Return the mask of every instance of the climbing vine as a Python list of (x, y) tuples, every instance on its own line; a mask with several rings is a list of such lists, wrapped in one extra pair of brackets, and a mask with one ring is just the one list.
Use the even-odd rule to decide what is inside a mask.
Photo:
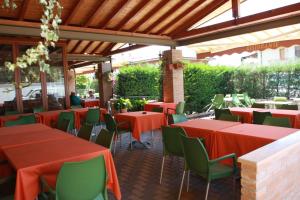
[[(24, 54), (17, 58), (15, 63), (5, 62), (5, 66), (10, 70), (14, 71), (17, 68), (26, 68), (31, 65), (38, 64), (40, 68), (40, 71), (49, 72), (49, 64), (46, 62), (50, 60), (49, 55), (49, 47), (55, 47), (55, 43), (59, 40), (59, 25), (62, 22), (61, 17), (62, 7), (58, 0), (38, 0), (43, 9), (43, 14), (41, 18), (41, 35), (42, 41), (39, 42), (37, 46), (31, 48), (26, 50), (25, 54)], [(14, 0), (4, 0), (2, 7), (7, 8), (15, 9), (17, 6)]]

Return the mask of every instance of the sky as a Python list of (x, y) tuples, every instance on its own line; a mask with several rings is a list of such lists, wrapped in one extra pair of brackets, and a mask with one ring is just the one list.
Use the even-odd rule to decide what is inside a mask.
[[(151, 46), (123, 53), (114, 55), (112, 57), (113, 63), (117, 64), (121, 64), (131, 62), (151, 59), (158, 58), (160, 53), (164, 51), (169, 49), (169, 47), (157, 46)], [(240, 13), (241, 17), (247, 16), (268, 10), (281, 7), (292, 4), (300, 2), (300, 0), (247, 0), (241, 4), (240, 9)], [(216, 65), (220, 63), (234, 63), (234, 65), (239, 65), (241, 57), (246, 55), (244, 53), (240, 55), (238, 54), (234, 54), (230, 56), (227, 55), (216, 57), (213, 59), (211, 59), (211, 64)], [(203, 27), (214, 24), (230, 20), (232, 19), (232, 14), (230, 10), (213, 19), (197, 27)], [(196, 58), (196, 52), (188, 47), (180, 47), (176, 49), (181, 49), (183, 53), (183, 57), (187, 57)]]

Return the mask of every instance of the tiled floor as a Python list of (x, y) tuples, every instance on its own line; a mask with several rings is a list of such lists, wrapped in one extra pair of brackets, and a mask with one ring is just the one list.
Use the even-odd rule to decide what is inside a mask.
[[(122, 199), (127, 200), (173, 200), (177, 199), (181, 179), (183, 170), (183, 160), (176, 157), (166, 159), (165, 164), (162, 185), (159, 184), (159, 180), (162, 157), (162, 150), (161, 131), (155, 131), (155, 143), (154, 148), (149, 149), (139, 148), (135, 148), (131, 151), (128, 150), (129, 137), (125, 135), (122, 139), (122, 149), (118, 142), (116, 154), (114, 158), (120, 184), (122, 195)], [(240, 199), (240, 182), (235, 180), (235, 184), (232, 178), (225, 178), (227, 179), (213, 181), (211, 184), (208, 199), (217, 200), (225, 200)], [(204, 199), (205, 196), (206, 182), (198, 176), (191, 174), (190, 179), (190, 185), (189, 192), (186, 192), (186, 182), (185, 182), (181, 200), (195, 200)], [(143, 135), (149, 140), (151, 139), (146, 137), (152, 135), (150, 134), (144, 133)], [(114, 199), (113, 198), (110, 194), (110, 199)]]

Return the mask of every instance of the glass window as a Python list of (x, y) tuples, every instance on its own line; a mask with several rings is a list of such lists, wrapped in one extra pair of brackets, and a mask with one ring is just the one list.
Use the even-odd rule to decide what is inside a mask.
[[(32, 65), (20, 70), (21, 72), (21, 78), (22, 94), (23, 106), (23, 110), (25, 113), (29, 112), (33, 112), (33, 108), (36, 108), (43, 107), (42, 100), (42, 89), (41, 84), (40, 71), (38, 65)], [(31, 46), (20, 46), (19, 49), (19, 56), (23, 55)]]
[(64, 70), (62, 56), (62, 50), (61, 46), (56, 48), (50, 49), (50, 54), (51, 60), (49, 64), (50, 64), (50, 73), (47, 74), (46, 78), (47, 86), (48, 106), (48, 110), (54, 110), (63, 109), (66, 107), (65, 102), (65, 95), (64, 74)]
[(14, 73), (13, 71), (9, 71), (5, 66), (5, 62), (8, 61), (13, 62), (12, 47), (11, 45), (0, 44), (0, 115), (4, 115), (5, 111), (10, 111), (17, 110), (16, 96), (15, 87), (13, 83), (14, 81)]

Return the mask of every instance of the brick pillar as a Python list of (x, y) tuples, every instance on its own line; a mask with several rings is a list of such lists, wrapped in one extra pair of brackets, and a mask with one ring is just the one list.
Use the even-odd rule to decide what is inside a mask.
[(111, 63), (102, 63), (98, 64), (99, 85), (100, 97), (100, 103), (101, 107), (105, 107), (107, 106), (107, 102), (113, 97), (113, 85), (112, 81), (109, 81), (107, 76), (105, 74), (112, 71), (112, 67)]
[(169, 67), (170, 65), (182, 60), (182, 52), (181, 50), (171, 49), (173, 50), (168, 50), (163, 52), (163, 59), (165, 63), (163, 70), (164, 75), (163, 82), (163, 98), (164, 102), (172, 102), (177, 103), (181, 101), (184, 101), (184, 91), (183, 72), (183, 68), (173, 68)]

